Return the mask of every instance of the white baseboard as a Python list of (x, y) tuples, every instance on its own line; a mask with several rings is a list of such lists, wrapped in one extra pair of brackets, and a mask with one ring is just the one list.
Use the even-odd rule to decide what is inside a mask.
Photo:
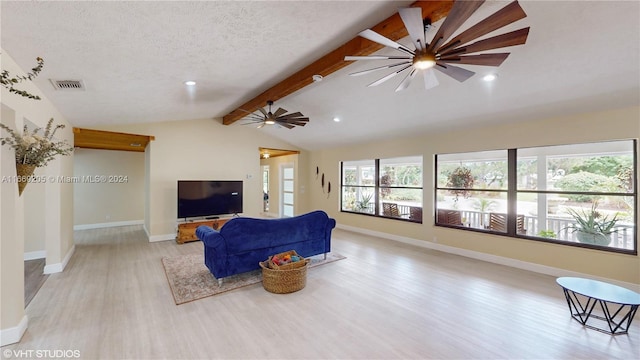
[(640, 292), (640, 285), (602, 277), (577, 272), (519, 260), (450, 246), (444, 245), (437, 243), (421, 240), (380, 232), (349, 226), (339, 224), (335, 227), (345, 230), (395, 241), (415, 246), (444, 252), (488, 262), (543, 274), (558, 277), (568, 276), (573, 277), (583, 277), (610, 283)]
[(144, 220), (132, 220), (130, 221), (124, 221), (114, 222), (102, 223), (88, 224), (74, 225), (74, 230), (80, 230), (95, 229), (102, 228), (115, 227), (133, 225), (140, 225), (144, 224)]
[(42, 251), (25, 252), (24, 255), (24, 261), (47, 258), (46, 257), (46, 250), (40, 250)]
[(176, 234), (153, 235), (152, 236), (146, 227), (147, 226), (143, 224), (143, 229), (147, 237), (149, 242), (158, 242), (162, 241), (175, 240), (176, 238)]
[(176, 238), (176, 234), (170, 234), (156, 235), (150, 236), (147, 232), (147, 235), (150, 243), (151, 242), (158, 242), (162, 241), (175, 240)]
[[(28, 325), (28, 320), (27, 315), (24, 315), (20, 322), (19, 322), (17, 326), (11, 328), (5, 329), (0, 329), (0, 346), (10, 345), (11, 344), (18, 343), (27, 329)], [(4, 356), (4, 358), (9, 358), (8, 356)]]
[(70, 261), (71, 257), (75, 251), (75, 245), (73, 245), (61, 263), (51, 264), (45, 265), (43, 273), (46, 274), (50, 274), (62, 272), (68, 263)]

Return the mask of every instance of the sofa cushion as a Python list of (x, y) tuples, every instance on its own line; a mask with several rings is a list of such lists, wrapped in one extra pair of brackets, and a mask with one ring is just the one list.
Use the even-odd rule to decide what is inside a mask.
[(230, 239), (226, 245), (227, 250), (229, 254), (237, 254), (262, 249), (278, 247), (284, 245), (308, 241), (316, 241), (324, 239), (326, 235), (328, 216), (323, 212), (317, 211), (291, 218), (271, 219), (239, 218), (235, 218), (227, 222), (219, 232), (226, 239)]

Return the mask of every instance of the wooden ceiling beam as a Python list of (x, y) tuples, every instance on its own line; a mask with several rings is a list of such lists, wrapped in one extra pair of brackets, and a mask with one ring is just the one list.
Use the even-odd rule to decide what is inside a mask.
[[(289, 150), (281, 149), (267, 148), (259, 147), (259, 151), (260, 159), (272, 158), (275, 157), (291, 155), (300, 154), (300, 151), (296, 150)], [(265, 154), (269, 154), (266, 157)]]
[[(252, 112), (264, 106), (268, 100), (276, 101), (301, 89), (313, 83), (312, 76), (318, 74), (324, 77), (352, 63), (351, 61), (344, 61), (344, 57), (348, 55), (359, 56), (369, 55), (385, 47), (357, 35), (356, 37), (285, 79), (239, 107), (223, 117), (223, 125), (230, 125), (246, 116), (246, 112), (240, 109)], [(437, 1), (417, 1), (409, 6), (414, 7), (421, 7), (423, 18), (429, 18), (433, 23), (447, 16), (453, 5), (453, 0), (441, 0)], [(399, 40), (409, 35), (398, 13), (396, 13), (370, 29), (394, 41)]]
[(141, 135), (107, 131), (79, 128), (73, 128), (74, 138), (74, 147), (94, 149), (113, 150), (144, 152), (149, 142), (155, 140), (154, 136)]

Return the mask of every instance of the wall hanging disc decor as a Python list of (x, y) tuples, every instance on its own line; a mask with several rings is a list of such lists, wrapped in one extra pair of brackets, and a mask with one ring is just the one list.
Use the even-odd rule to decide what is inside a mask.
[[(325, 175), (326, 174), (322, 173), (321, 178), (321, 185), (323, 193), (325, 193)], [(331, 191), (331, 185), (330, 181), (327, 181), (327, 189), (326, 194), (327, 192), (327, 197), (328, 199)], [(316, 178), (317, 180), (320, 173), (318, 165), (316, 168)]]

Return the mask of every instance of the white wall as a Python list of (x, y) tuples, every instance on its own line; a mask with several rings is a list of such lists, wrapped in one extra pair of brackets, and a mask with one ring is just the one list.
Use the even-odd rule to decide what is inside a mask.
[[(636, 138), (640, 137), (640, 107), (606, 111), (522, 122), (515, 119), (511, 124), (459, 129), (455, 131), (399, 138), (313, 152), (310, 161), (303, 163), (308, 177), (315, 173), (317, 163), (327, 179), (334, 184), (333, 194), (328, 198), (321, 192), (316, 191), (312, 177), (308, 183), (314, 191), (309, 191), (310, 204), (325, 210), (341, 225), (432, 243), (436, 238), (440, 245), (516, 260), (636, 284), (640, 284), (640, 258), (635, 255), (621, 254), (487, 234), (452, 229), (434, 226), (433, 214), (434, 192), (433, 174), (435, 154), (577, 143)], [(424, 224), (417, 224), (386, 219), (371, 219), (371, 217), (339, 212), (339, 161), (395, 157), (411, 155), (422, 155), (424, 160)], [(636, 209), (640, 209), (640, 204), (636, 204)]]
[[(74, 160), (74, 177), (80, 182), (74, 183), (74, 227), (77, 229), (115, 225), (124, 225), (130, 223), (142, 223), (144, 218), (145, 190), (145, 153), (139, 152), (87, 149), (75, 149)], [(97, 182), (81, 181), (87, 176), (106, 176), (107, 182)]]
[[(2, 290), (0, 297), (0, 332), (2, 345), (19, 341), (27, 326), (27, 319), (24, 312), (24, 274), (25, 227), (41, 220), (31, 218), (31, 213), (24, 213), (33, 205), (25, 206), (25, 195), (30, 189), (29, 184), (22, 196), (18, 196), (17, 184), (10, 182), (2, 182), (0, 186), (2, 209), (0, 220), (0, 275)], [(40, 200), (39, 208), (45, 209), (44, 220), (44, 237), (46, 256), (45, 271), (51, 272), (62, 271), (73, 251), (73, 202), (72, 185), (58, 182), (46, 182), (43, 196)], [(42, 100), (37, 101), (9, 93), (7, 89), (1, 87), (2, 122), (15, 129), (21, 129), (25, 121), (29, 121), (43, 128), (50, 118), (54, 118), (56, 124), (64, 124), (66, 128), (56, 133), (57, 137), (73, 144), (73, 135), (71, 126), (61, 114), (32, 82), (20, 83), (20, 88), (40, 96)], [(72, 176), (73, 156), (57, 157), (42, 170), (46, 176)], [(16, 176), (14, 151), (3, 145), (0, 168), (0, 176)], [(4, 49), (0, 49), (3, 69), (14, 75), (26, 73), (15, 62)], [(40, 76), (47, 76), (46, 66)]]

